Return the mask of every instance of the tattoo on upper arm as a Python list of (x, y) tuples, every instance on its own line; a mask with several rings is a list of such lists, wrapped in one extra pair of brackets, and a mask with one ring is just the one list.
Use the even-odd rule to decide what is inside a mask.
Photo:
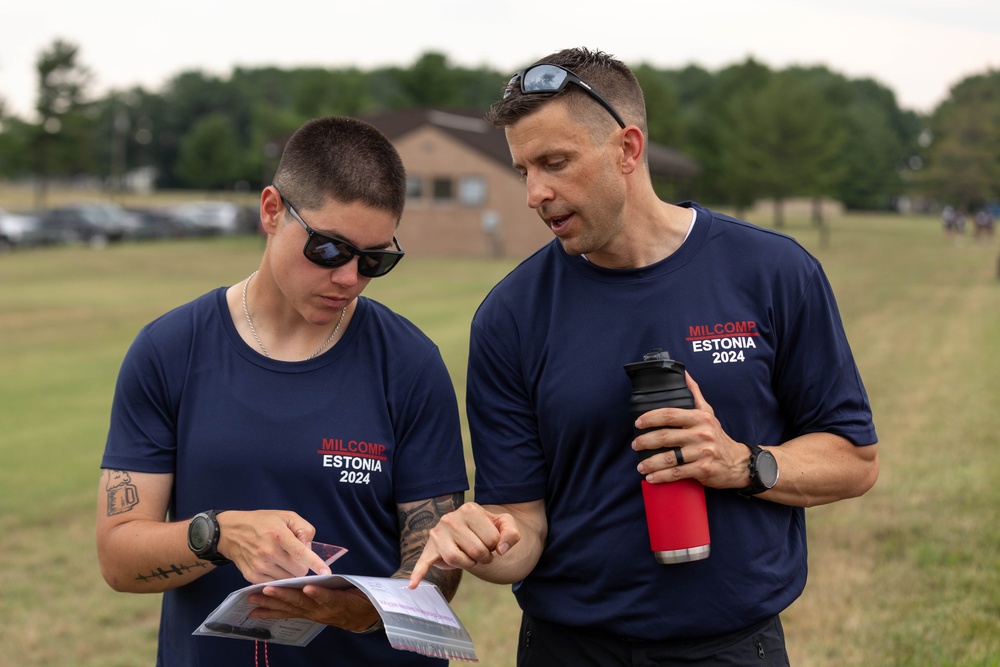
[(107, 494), (107, 515), (112, 516), (130, 511), (139, 503), (138, 490), (132, 482), (129, 473), (123, 470), (109, 470), (106, 485)]

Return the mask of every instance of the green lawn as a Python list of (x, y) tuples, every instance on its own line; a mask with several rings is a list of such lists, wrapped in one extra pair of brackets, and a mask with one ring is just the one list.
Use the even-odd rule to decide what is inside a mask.
[[(815, 229), (793, 220), (787, 229), (822, 259), (837, 293), (849, 335), (872, 400), (881, 443), (882, 474), (874, 489), (863, 498), (809, 510), (810, 582), (803, 597), (783, 617), (795, 666), (1000, 665), (1000, 446), (1000, 282), (997, 278), (997, 242), (947, 241), (934, 218), (850, 216), (833, 220), (830, 247), (819, 248)], [(159, 597), (113, 593), (101, 579), (95, 558), (93, 528), (99, 464), (115, 377), (122, 357), (138, 328), (157, 315), (216, 286), (236, 283), (255, 269), (262, 246), (256, 238), (217, 238), (196, 241), (122, 245), (96, 251), (74, 247), (0, 254), (0, 612), (0, 665), (149, 666), (155, 653)], [(389, 278), (373, 282), (367, 293), (409, 317), (440, 345), (463, 403), (468, 321), (486, 291), (515, 264), (511, 261), (446, 261), (408, 257)], [(472, 635), (483, 666), (512, 666), (518, 613), (508, 589), (466, 578), (454, 606)]]

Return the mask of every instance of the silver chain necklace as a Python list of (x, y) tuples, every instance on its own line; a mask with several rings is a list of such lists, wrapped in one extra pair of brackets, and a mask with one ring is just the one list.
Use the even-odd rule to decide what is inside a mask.
[[(256, 276), (259, 271), (255, 271), (245, 280), (242, 291), (242, 303), (243, 311), (251, 332), (253, 336), (260, 348), (264, 356), (270, 358), (270, 354), (258, 335), (256, 331), (248, 310), (247, 303), (247, 290), (250, 280)], [(312, 359), (319, 355), (330, 343), (337, 334), (340, 328), (346, 313), (347, 306), (345, 305), (341, 312), (340, 317), (334, 330), (331, 334), (321, 346), (306, 359)]]

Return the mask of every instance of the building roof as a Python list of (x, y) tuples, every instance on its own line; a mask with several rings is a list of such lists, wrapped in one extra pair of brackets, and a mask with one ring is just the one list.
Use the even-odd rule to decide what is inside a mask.
[[(486, 121), (481, 112), (447, 111), (432, 109), (409, 109), (371, 115), (363, 118), (380, 130), (392, 141), (420, 127), (431, 125), (501, 164), (509, 165), (511, 158), (504, 132)], [(691, 180), (699, 174), (700, 166), (694, 159), (670, 148), (651, 142), (647, 148), (650, 170), (652, 174), (672, 179)]]
[(647, 148), (647, 155), (651, 173), (655, 175), (661, 175), (671, 178), (690, 180), (696, 178), (699, 174), (701, 169), (699, 164), (695, 159), (675, 150), (654, 142), (650, 142)]

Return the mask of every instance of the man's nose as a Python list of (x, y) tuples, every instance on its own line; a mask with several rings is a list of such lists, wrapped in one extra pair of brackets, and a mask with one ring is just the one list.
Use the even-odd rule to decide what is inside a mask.
[(532, 209), (536, 209), (546, 202), (552, 199), (552, 191), (545, 178), (538, 174), (530, 174), (526, 176), (527, 196), (527, 205)]

